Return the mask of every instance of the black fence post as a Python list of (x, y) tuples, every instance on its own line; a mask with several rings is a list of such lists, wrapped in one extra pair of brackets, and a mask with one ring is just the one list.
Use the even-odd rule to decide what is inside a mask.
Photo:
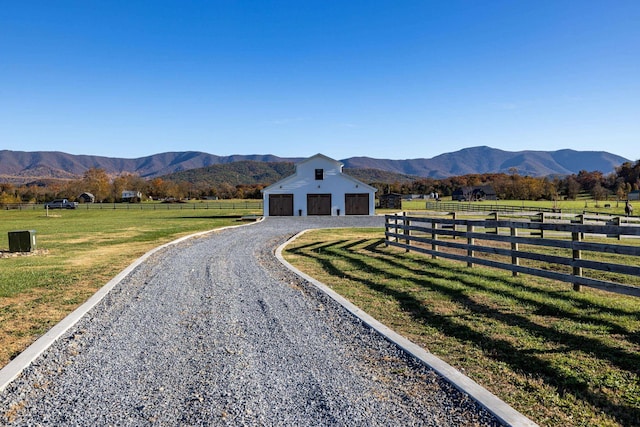
[[(403, 222), (404, 230), (403, 234), (406, 236), (405, 241), (405, 245), (409, 246), (410, 244), (410, 232), (409, 228), (410, 224), (410, 221), (407, 216), (407, 212), (403, 212)], [(408, 247), (404, 249), (406, 250), (404, 251), (409, 252), (411, 248)]]
[[(577, 278), (582, 277), (583, 274), (582, 267), (577, 266), (573, 265), (573, 277), (574, 275), (573, 290), (576, 291), (581, 291), (581, 286)], [(573, 262), (581, 260), (581, 252), (579, 249), (575, 249), (575, 244), (572, 252), (573, 258)], [(572, 241), (574, 244), (578, 242), (582, 241), (582, 233), (578, 232), (572, 232)]]

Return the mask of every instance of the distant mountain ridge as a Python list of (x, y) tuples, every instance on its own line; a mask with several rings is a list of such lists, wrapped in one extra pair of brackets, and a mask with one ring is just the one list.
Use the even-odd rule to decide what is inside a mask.
[[(436, 156), (430, 159), (424, 158), (401, 160), (378, 159), (366, 157), (355, 157), (342, 160), (347, 169), (375, 169), (404, 175), (437, 178), (470, 174), (509, 172), (515, 170), (522, 175), (537, 176), (574, 174), (582, 170), (592, 171), (597, 170), (606, 174), (614, 171), (616, 167), (629, 160), (617, 155), (602, 151), (581, 151), (569, 150), (547, 151), (526, 151), (510, 152), (484, 146), (469, 148)], [(220, 156), (194, 151), (161, 153), (134, 159), (117, 158), (43, 151), (31, 152), (0, 150), (0, 181), (19, 182), (23, 183), (41, 179), (70, 179), (80, 177), (90, 168), (102, 168), (109, 174), (135, 173), (146, 179), (209, 166), (245, 161), (266, 162), (297, 162), (304, 158), (286, 158), (273, 155), (242, 155)]]
[(533, 176), (564, 175), (576, 174), (581, 170), (593, 171), (598, 170), (606, 174), (614, 171), (616, 167), (629, 160), (617, 155), (602, 151), (579, 151), (566, 149), (555, 151), (528, 151), (511, 152), (482, 146), (463, 149), (455, 152), (442, 154), (430, 159), (388, 160), (363, 157), (354, 157), (343, 161), (345, 167), (356, 168), (366, 167), (425, 177), (441, 178), (471, 174), (498, 173), (508, 173), (515, 168), (519, 174)]
[[(161, 176), (164, 180), (176, 182), (188, 182), (195, 185), (202, 186), (216, 187), (224, 183), (235, 185), (251, 185), (258, 184), (269, 185), (295, 172), (295, 163), (286, 161), (278, 162), (264, 162), (243, 160), (230, 163), (213, 165), (205, 167), (176, 172)], [(376, 169), (360, 168), (355, 169), (345, 168), (344, 173), (367, 183), (377, 182), (390, 183), (409, 183), (415, 181), (419, 177)]]

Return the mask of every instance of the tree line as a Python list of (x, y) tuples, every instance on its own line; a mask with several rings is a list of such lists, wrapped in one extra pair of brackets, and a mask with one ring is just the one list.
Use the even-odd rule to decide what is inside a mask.
[[(574, 199), (580, 194), (589, 193), (594, 200), (605, 200), (611, 198), (625, 200), (630, 192), (640, 188), (640, 160), (634, 162), (626, 162), (616, 168), (614, 172), (606, 175), (599, 171), (590, 171), (583, 170), (576, 174), (560, 177), (533, 177), (520, 175), (515, 168), (506, 173), (473, 174), (439, 179), (423, 178), (408, 182), (374, 182), (369, 184), (378, 189), (378, 193), (423, 194), (437, 193), (442, 196), (450, 196), (457, 188), (491, 185), (500, 199), (510, 200), (549, 200)], [(41, 203), (57, 198), (66, 198), (72, 201), (77, 201), (80, 195), (86, 192), (94, 195), (96, 202), (119, 202), (123, 191), (133, 191), (143, 193), (143, 199), (197, 199), (212, 198), (229, 199), (233, 198), (250, 199), (258, 199), (262, 197), (260, 190), (272, 183), (254, 184), (235, 184), (231, 182), (224, 182), (213, 186), (204, 182), (194, 182), (157, 178), (146, 180), (134, 174), (127, 173), (114, 177), (108, 175), (102, 168), (91, 168), (84, 173), (83, 177), (76, 180), (62, 181), (24, 185), (16, 185), (9, 183), (0, 183), (0, 204), (27, 203)]]
[(127, 173), (113, 177), (108, 175), (104, 169), (98, 168), (91, 168), (84, 173), (82, 178), (74, 180), (53, 180), (31, 184), (19, 185), (8, 183), (0, 183), (0, 205), (23, 203), (42, 203), (58, 198), (65, 198), (71, 201), (80, 201), (79, 196), (84, 193), (89, 193), (94, 196), (96, 202), (110, 203), (122, 201), (122, 191), (141, 192), (143, 200), (176, 200), (206, 198), (230, 199), (234, 198), (249, 199), (261, 199), (261, 190), (266, 185), (258, 184), (244, 185), (246, 184), (234, 185), (226, 182), (215, 186), (208, 185), (204, 183), (191, 183), (187, 181), (164, 179), (159, 177), (148, 180), (135, 174)]
[(626, 162), (616, 168), (614, 172), (606, 175), (599, 171), (590, 171), (582, 170), (577, 174), (572, 174), (567, 176), (541, 177), (524, 176), (519, 174), (517, 170), (513, 169), (506, 173), (472, 174), (439, 179), (429, 178), (423, 178), (407, 183), (383, 183), (379, 182), (370, 184), (378, 189), (378, 194), (392, 193), (407, 194), (426, 194), (437, 193), (442, 196), (451, 196), (454, 191), (462, 187), (471, 187), (488, 185), (492, 186), (498, 198), (506, 200), (575, 200), (579, 194), (589, 194), (594, 200), (605, 200), (611, 198), (625, 200), (630, 192), (640, 188), (640, 159), (634, 163)]

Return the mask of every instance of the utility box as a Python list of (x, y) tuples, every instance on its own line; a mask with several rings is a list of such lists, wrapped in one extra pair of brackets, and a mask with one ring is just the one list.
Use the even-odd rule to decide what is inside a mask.
[(9, 248), (9, 252), (33, 252), (36, 248), (36, 230), (21, 230), (19, 231), (12, 231), (8, 232)]

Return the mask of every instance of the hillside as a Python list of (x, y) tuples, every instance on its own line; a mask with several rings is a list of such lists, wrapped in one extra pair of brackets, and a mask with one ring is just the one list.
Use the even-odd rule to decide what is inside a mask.
[(484, 146), (463, 149), (455, 152), (442, 154), (430, 159), (388, 160), (363, 157), (356, 157), (344, 160), (345, 167), (360, 168), (372, 168), (425, 177), (440, 178), (470, 174), (499, 173), (508, 173), (513, 169), (517, 170), (519, 174), (533, 176), (562, 175), (576, 174), (581, 170), (593, 171), (597, 170), (606, 174), (613, 172), (615, 168), (629, 159), (606, 152), (563, 150), (550, 152), (542, 151), (528, 151), (510, 152)]
[(291, 175), (295, 170), (294, 162), (264, 162), (243, 160), (232, 163), (215, 165), (168, 174), (161, 177), (162, 179), (170, 181), (178, 182), (182, 181), (197, 185), (204, 185), (210, 187), (218, 186), (224, 183), (228, 183), (234, 185), (243, 185), (264, 184), (268, 185), (286, 176)]
[(246, 160), (266, 162), (298, 161), (302, 158), (290, 158), (286, 159), (271, 155), (242, 155), (220, 156), (199, 152), (173, 152), (161, 153), (135, 159), (130, 159), (83, 155), (75, 155), (59, 152), (28, 152), (4, 150), (0, 150), (0, 180), (18, 183), (47, 179), (72, 179), (82, 176), (87, 169), (94, 168), (101, 168), (111, 175), (118, 175), (124, 173), (133, 173), (145, 178), (151, 178), (176, 172), (189, 170), (219, 164), (226, 164)]
[[(295, 164), (291, 162), (274, 162), (238, 161), (238, 162), (208, 166), (207, 167), (172, 173), (161, 177), (165, 180), (176, 182), (184, 181), (199, 186), (215, 187), (225, 183), (236, 185), (247, 185), (260, 184), (269, 185), (295, 172)], [(345, 168), (344, 172), (366, 183), (380, 182), (389, 183), (397, 182), (402, 183), (411, 182), (419, 177), (372, 169), (350, 169)]]
[[(343, 160), (346, 169), (375, 170), (410, 176), (440, 178), (469, 174), (509, 172), (515, 169), (522, 175), (539, 176), (573, 174), (581, 170), (598, 171), (608, 174), (628, 159), (606, 152), (563, 150), (550, 152), (542, 151), (527, 151), (509, 152), (484, 146), (469, 148), (439, 155), (430, 159), (424, 158), (401, 160), (377, 159), (366, 157), (355, 157)], [(146, 179), (195, 169), (246, 161), (274, 163), (284, 162), (293, 163), (303, 158), (284, 158), (273, 155), (242, 155), (220, 156), (199, 152), (173, 152), (161, 153), (135, 159), (129, 159), (82, 155), (75, 155), (59, 152), (29, 152), (0, 150), (0, 179), (4, 182), (24, 183), (41, 180), (78, 178), (91, 168), (101, 168), (111, 175), (134, 173)]]

